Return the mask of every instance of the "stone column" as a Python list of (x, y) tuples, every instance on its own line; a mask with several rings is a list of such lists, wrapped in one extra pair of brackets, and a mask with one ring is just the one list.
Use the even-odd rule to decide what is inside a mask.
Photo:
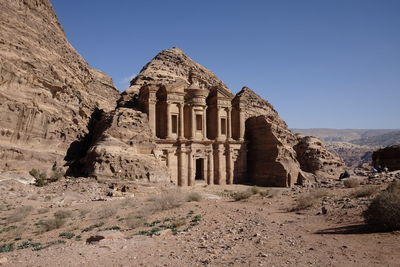
[(203, 123), (202, 121), (203, 127), (203, 140), (206, 140), (207, 138), (207, 128), (206, 113), (207, 108), (205, 105), (203, 112)]
[(234, 178), (234, 167), (233, 156), (233, 152), (231, 148), (227, 148), (227, 156), (226, 160), (227, 164), (227, 176), (228, 174), (227, 184), (233, 184)]
[(227, 135), (227, 140), (231, 140), (232, 135), (231, 132), (232, 131), (231, 126), (231, 108), (227, 108), (226, 111), (227, 109), (227, 133), (226, 131)]
[(244, 141), (245, 129), (245, 117), (244, 110), (241, 108), (238, 109), (239, 113), (239, 141)]
[(166, 105), (167, 105), (166, 108), (167, 124), (166, 131), (167, 131), (166, 135), (167, 139), (171, 138), (171, 126), (172, 126), (170, 110), (170, 104), (167, 100)]
[(195, 139), (196, 133), (196, 118), (195, 114), (194, 105), (192, 105), (191, 108), (191, 138), (192, 140)]
[(210, 185), (214, 184), (214, 166), (213, 151), (211, 150), (208, 155), (208, 181), (207, 181)]
[(193, 181), (193, 158), (191, 149), (189, 149), (188, 154), (188, 175), (187, 179), (189, 187), (190, 186), (194, 185), (193, 184), (192, 179)]
[(181, 186), (186, 186), (187, 184), (187, 173), (184, 171), (187, 170), (186, 153), (186, 152), (181, 146), (178, 150), (178, 185)]
[(218, 183), (219, 185), (223, 185), (226, 184), (226, 167), (225, 169), (223, 168), (225, 164), (221, 164), (224, 162), (225, 162), (224, 155), (223, 156), (224, 149), (223, 145), (219, 145), (218, 148)]
[(184, 103), (180, 103), (179, 106), (179, 137), (177, 137), (181, 140), (184, 139)]
[(221, 138), (221, 126), (220, 111), (220, 107), (217, 107), (217, 129), (216, 140), (220, 140)]
[(151, 131), (154, 137), (155, 135), (156, 137), (156, 99), (149, 99), (148, 102), (148, 116), (149, 124)]

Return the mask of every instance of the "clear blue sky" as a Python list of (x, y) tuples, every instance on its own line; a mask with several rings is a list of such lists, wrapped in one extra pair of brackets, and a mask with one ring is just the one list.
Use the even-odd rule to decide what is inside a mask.
[(144, 65), (160, 51), (175, 46), (181, 48), (193, 59), (215, 73), (235, 93), (247, 85), (271, 103), (291, 128), (400, 128), (400, 1), (396, 0), (263, 0), (255, 1), (233, 0), (174, 1), (150, 0), (141, 1), (125, 0), (112, 1), (108, 0), (51, 0), (70, 42), (92, 67), (102, 70), (112, 77), (116, 86), (123, 91), (128, 85), (129, 77), (136, 75)]

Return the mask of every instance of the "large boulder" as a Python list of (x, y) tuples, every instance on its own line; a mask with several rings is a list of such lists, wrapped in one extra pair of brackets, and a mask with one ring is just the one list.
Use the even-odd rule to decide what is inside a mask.
[(51, 167), (54, 161), (62, 161), (71, 143), (88, 132), (87, 126), (95, 109), (113, 110), (119, 95), (110, 78), (101, 72), (90, 68), (86, 61), (79, 55), (67, 40), (50, 3), (48, 0), (2, 0), (0, 7), (0, 157), (0, 172), (9, 171), (27, 171), (34, 167), (46, 169)]
[(322, 141), (315, 137), (309, 136), (305, 136), (297, 134), (298, 143), (294, 147), (297, 155), (297, 159), (300, 164), (302, 170), (311, 173), (315, 174), (319, 178), (334, 178), (339, 176), (343, 171), (344, 164), (343, 160), (330, 152), (326, 149)]
[(395, 145), (380, 149), (374, 152), (372, 156), (373, 164), (374, 168), (382, 168), (386, 167), (390, 170), (388, 171), (400, 170), (400, 145)]

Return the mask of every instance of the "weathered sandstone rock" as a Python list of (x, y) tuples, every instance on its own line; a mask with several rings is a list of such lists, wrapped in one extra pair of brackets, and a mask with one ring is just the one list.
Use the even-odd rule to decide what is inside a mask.
[(122, 94), (119, 103), (120, 106), (126, 106), (133, 103), (135, 100), (140, 88), (145, 85), (167, 85), (176, 88), (176, 90), (184, 89), (194, 82), (198, 85), (199, 88), (208, 88), (217, 87), (231, 94), (232, 94), (226, 85), (220, 80), (213, 73), (194, 61), (189, 57), (179, 48), (173, 48), (171, 49), (163, 50), (153, 58), (150, 62), (145, 65), (137, 76), (131, 81), (130, 86)]
[(155, 145), (152, 141), (146, 114), (127, 108), (119, 108), (114, 111), (104, 114), (93, 130), (92, 145), (89, 149), (86, 155), (81, 161), (80, 171), (85, 175), (100, 177), (118, 178), (136, 180), (141, 179), (152, 182), (169, 182), (169, 174), (165, 165), (157, 158), (158, 156), (155, 150)]
[(296, 158), (296, 153), (292, 146), (296, 143), (296, 139), (288, 128), (286, 124), (279, 116), (277, 112), (270, 103), (263, 99), (248, 87), (244, 87), (235, 97), (235, 101), (241, 100), (242, 108), (245, 112), (246, 124), (246, 139), (248, 142), (248, 175), (255, 184), (267, 186), (291, 186), (304, 176), (301, 172), (300, 166)]
[(376, 168), (382, 168), (386, 167), (390, 170), (388, 171), (400, 170), (400, 145), (395, 145), (380, 149), (374, 152), (372, 156), (373, 162), (373, 166)]
[(297, 133), (298, 143), (294, 147), (297, 154), (297, 159), (299, 162), (302, 170), (311, 173), (315, 174), (319, 177), (323, 177), (326, 175), (334, 177), (338, 177), (343, 171), (344, 164), (343, 160), (338, 157), (334, 155), (326, 149), (322, 141), (315, 137), (309, 136), (303, 136)]
[(0, 160), (0, 171), (29, 171), (32, 167), (48, 169), (55, 161), (61, 161), (64, 157), (69, 146), (73, 141), (87, 133), (87, 125), (95, 109), (113, 110), (119, 95), (110, 78), (101, 72), (91, 68), (69, 43), (48, 0), (2, 0), (0, 7)]

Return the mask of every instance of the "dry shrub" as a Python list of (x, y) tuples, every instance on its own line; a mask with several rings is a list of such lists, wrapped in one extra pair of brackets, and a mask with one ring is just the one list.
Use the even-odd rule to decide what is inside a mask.
[(400, 230), (400, 182), (394, 182), (389, 185), (387, 189), (381, 192), (371, 203), (368, 208), (363, 214), (366, 222), (371, 225), (378, 229), (391, 231), (394, 230)]
[(359, 186), (360, 184), (360, 183), (359, 179), (355, 178), (350, 178), (346, 180), (344, 180), (344, 186), (347, 188), (355, 188)]
[(117, 213), (117, 209), (116, 207), (112, 207), (108, 206), (103, 208), (97, 212), (97, 217), (100, 219), (105, 219), (113, 216)]
[(58, 219), (65, 219), (71, 217), (72, 217), (72, 212), (67, 210), (60, 210), (54, 213), (54, 217)]
[(25, 206), (18, 208), (11, 216), (7, 218), (7, 222), (10, 223), (18, 222), (22, 220), (28, 216), (33, 210), (33, 207), (31, 206)]
[(128, 228), (133, 229), (144, 225), (145, 219), (141, 216), (138, 215), (134, 213), (129, 213), (125, 221)]
[(186, 201), (189, 202), (200, 202), (202, 199), (202, 195), (200, 193), (196, 192), (190, 192), (192, 193), (188, 193), (186, 197)]
[(187, 222), (185, 218), (180, 218), (175, 220), (171, 223), (171, 226), (174, 228), (176, 228), (186, 225)]
[(39, 210), (38, 208), (38, 212), (37, 210), (38, 214), (44, 214), (50, 211), (49, 210), (48, 208), (40, 208)]
[(52, 219), (40, 221), (36, 224), (38, 225), (40, 229), (39, 232), (47, 232), (52, 230), (61, 228), (65, 223), (66, 222), (62, 219), (58, 218), (53, 218), (55, 219)]
[(253, 195), (258, 194), (262, 193), (261, 192), (260, 188), (256, 186), (254, 186), (249, 189), (252, 193)]
[(280, 190), (276, 188), (272, 188), (259, 192), (260, 196), (265, 197), (272, 198), (277, 196), (281, 194), (281, 190)]
[(378, 186), (362, 186), (351, 193), (351, 197), (357, 198), (364, 197), (369, 197), (377, 193), (380, 189), (380, 187)]
[(167, 210), (181, 206), (185, 201), (184, 197), (180, 191), (172, 190), (173, 191), (168, 191), (164, 192), (160, 195), (149, 200), (153, 202), (146, 208), (151, 212), (152, 211), (153, 212)]
[(315, 205), (322, 198), (328, 195), (328, 194), (327, 190), (323, 189), (316, 189), (314, 190), (309, 192), (302, 195), (297, 199), (295, 207), (292, 208), (291, 211), (298, 211), (306, 209), (311, 207)]
[(239, 201), (250, 198), (251, 196), (255, 194), (253, 190), (251, 189), (253, 188), (249, 188), (249, 189), (243, 191), (237, 192), (236, 191), (233, 195), (233, 199), (236, 201)]
[(79, 215), (82, 219), (83, 218), (89, 213), (90, 213), (91, 210), (88, 208), (83, 208), (79, 210)]

